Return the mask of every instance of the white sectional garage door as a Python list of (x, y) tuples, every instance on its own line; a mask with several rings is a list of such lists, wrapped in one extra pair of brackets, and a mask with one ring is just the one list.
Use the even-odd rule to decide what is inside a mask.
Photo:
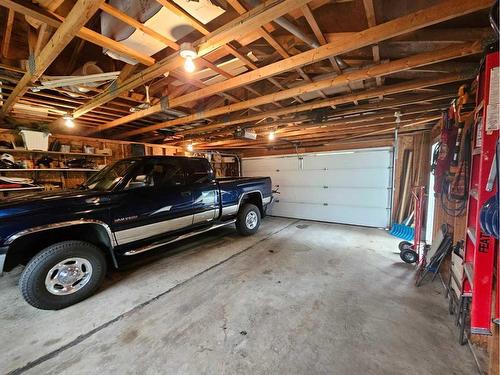
[(280, 194), (276, 196), (276, 200), (271, 209), (269, 215), (377, 227), (388, 227), (390, 218), (392, 173), (392, 150), (388, 148), (380, 148), (339, 152), (282, 156), (253, 158), (244, 158), (242, 162), (243, 176), (271, 176), (274, 189), (278, 185)]

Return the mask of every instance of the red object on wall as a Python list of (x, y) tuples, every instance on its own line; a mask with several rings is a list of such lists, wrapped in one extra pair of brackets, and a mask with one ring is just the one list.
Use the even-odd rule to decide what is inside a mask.
[[(464, 278), (462, 288), (462, 294), (472, 296), (471, 307), (471, 333), (491, 335), (491, 321), (494, 259), (497, 245), (495, 239), (482, 231), (480, 224), (480, 210), (487, 200), (496, 194), (496, 185), (488, 190), (487, 185), (495, 154), (499, 131), (493, 129), (494, 118), (497, 114), (493, 112), (497, 110), (499, 102), (498, 97), (489, 97), (498, 94), (493, 90), (498, 88), (498, 78), (495, 78), (495, 82), (491, 82), (492, 75), (498, 77), (499, 52), (486, 54), (484, 67), (479, 75), (475, 114), (474, 139), (472, 153), (471, 174), (467, 215), (467, 224), (464, 263)], [(493, 89), (491, 85), (496, 85)]]

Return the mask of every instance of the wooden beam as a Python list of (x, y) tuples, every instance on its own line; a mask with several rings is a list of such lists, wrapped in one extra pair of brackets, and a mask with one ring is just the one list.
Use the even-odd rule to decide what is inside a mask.
[[(384, 41), (386, 45), (409, 44), (421, 43), (427, 45), (449, 43), (461, 43), (467, 41), (492, 38), (493, 32), (491, 28), (486, 28), (479, 27), (475, 28), (462, 28), (458, 29), (436, 28), (428, 28), (397, 36)], [(336, 41), (356, 35), (356, 32), (335, 32), (331, 33), (323, 33), (328, 43), (336, 42)]]
[[(303, 13), (306, 20), (307, 21), (320, 45), (324, 45), (328, 43), (327, 42), (313, 14), (309, 6), (306, 3), (301, 9)], [(330, 56), (329, 61), (333, 68), (337, 74), (342, 74), (342, 70), (339, 65), (335, 57), (336, 56)], [(347, 87), (349, 92), (352, 93), (351, 85), (348, 84)], [(353, 104), (358, 105), (358, 103), (356, 102)]]
[[(397, 36), (482, 9), (487, 8), (491, 5), (491, 0), (447, 0), (436, 5), (384, 23), (357, 33), (336, 42), (327, 44), (316, 49), (305, 52), (238, 76), (233, 78), (190, 93), (176, 99), (185, 103), (202, 99), (211, 95), (264, 79), (277, 74), (281, 73), (337, 55), (377, 43), (383, 40)], [(108, 101), (123, 90), (135, 87), (138, 83), (143, 81), (144, 77), (140, 76), (135, 81), (131, 81), (116, 89), (114, 93), (98, 96), (92, 101), (75, 112), (77, 116)], [(142, 112), (134, 113), (134, 119), (146, 116), (160, 110), (159, 105)], [(166, 61), (158, 67), (158, 71), (150, 73), (158, 75), (171, 65)]]
[(34, 51), (34, 55), (37, 56), (40, 52), (46, 45), (51, 36), (51, 32), (50, 28), (47, 24), (43, 24), (39, 27), (38, 32), (38, 34), (36, 42)]
[[(313, 31), (320, 45), (323, 45), (327, 43), (315, 18), (308, 4), (306, 4), (300, 8), (306, 20)], [(340, 67), (334, 57), (329, 57), (329, 61), (337, 74), (342, 74), (342, 71)], [(319, 91), (322, 97), (324, 98), (328, 97), (322, 92), (324, 91)], [(352, 92), (352, 88), (348, 85), (349, 92)], [(300, 72), (304, 73), (301, 68)]]
[[(287, 126), (279, 128), (270, 124), (256, 127), (251, 127), (262, 137), (267, 131), (275, 129), (277, 137), (303, 136), (316, 137), (323, 137), (333, 132), (344, 131), (359, 130), (383, 124), (393, 124), (395, 119), (394, 115), (394, 111), (386, 111), (368, 115), (364, 115), (340, 118), (335, 120), (330, 121), (304, 124)], [(402, 119), (405, 121), (412, 121), (422, 113), (429, 114), (433, 112), (441, 111), (449, 107), (449, 103), (444, 102), (425, 106), (413, 106), (402, 110)], [(217, 141), (222, 143), (226, 140), (234, 140), (233, 131), (223, 134), (225, 140)], [(189, 138), (193, 140), (203, 141), (202, 137), (198, 138)]]
[[(77, 34), (78, 37), (101, 47), (107, 48), (136, 60), (145, 65), (153, 65), (156, 59), (136, 51), (131, 48), (87, 28), (83, 27)], [(54, 13), (50, 14), (34, 7), (27, 3), (24, 5), (11, 0), (0, 0), (0, 6), (6, 7), (19, 13), (36, 19), (54, 28), (58, 28), (65, 19), (61, 16)]]
[[(394, 107), (389, 109), (378, 111), (374, 111), (375, 113), (367, 115), (363, 114), (357, 116), (347, 115), (323, 122), (312, 122), (302, 123), (284, 126), (278, 126), (270, 124), (247, 126), (258, 132), (261, 131), (268, 131), (275, 128), (277, 134), (282, 133), (290, 134), (291, 131), (295, 134), (308, 134), (313, 130), (318, 133), (326, 131), (330, 131), (332, 126), (337, 130), (337, 125), (353, 126), (357, 126), (368, 121), (372, 123), (372, 121), (390, 118), (394, 122)], [(449, 100), (445, 101), (441, 101), (426, 105), (416, 105), (398, 106), (402, 118), (407, 118), (412, 115), (424, 113), (428, 113), (443, 110), (449, 107)], [(215, 134), (218, 135), (224, 135), (223, 131)], [(232, 130), (229, 130), (227, 134), (232, 134)]]
[(47, 9), (51, 11), (55, 11), (64, 1), (65, 0), (37, 0), (37, 1), (42, 7)]
[[(131, 26), (143, 32), (176, 51), (180, 50), (180, 46), (175, 42), (165, 37), (159, 33), (134, 19), (118, 9), (107, 4), (102, 4), (101, 9)], [(208, 60), (208, 59), (201, 57), (203, 64), (219, 74), (227, 78), (232, 78), (233, 76)], [(166, 1), (163, 1), (162, 4), (168, 4), (168, 9), (175, 9), (175, 14), (182, 16), (185, 20), (193, 18), (189, 14), (185, 13), (182, 9), (177, 6)], [(247, 86), (246, 89), (259, 97), (261, 95), (251, 88)], [(210, 32), (200, 25), (200, 30), (206, 35)]]
[(346, 104), (354, 100), (364, 100), (378, 97), (380, 95), (388, 95), (411, 91), (426, 87), (441, 85), (454, 82), (463, 81), (474, 77), (474, 72), (470, 72), (462, 74), (451, 74), (443, 75), (439, 78), (415, 80), (411, 81), (364, 91), (359, 93), (355, 93), (351, 94), (305, 104), (287, 107), (281, 110), (268, 111), (263, 114), (258, 114), (222, 122), (199, 127), (181, 132), (181, 134), (198, 133), (202, 131), (211, 131), (238, 124), (256, 121), (266, 118), (311, 111), (316, 109), (328, 107), (332, 105)]
[[(310, 92), (328, 88), (342, 86), (352, 82), (389, 74), (419, 66), (431, 64), (472, 54), (480, 53), (482, 50), (481, 42), (475, 42), (451, 46), (440, 50), (420, 54), (397, 60), (391, 62), (346, 73), (332, 78), (310, 83), (293, 88), (230, 105), (196, 113), (188, 116), (139, 129), (125, 134), (128, 136), (133, 135), (190, 122), (209, 117), (212, 117), (233, 112), (268, 103), (272, 101), (281, 100), (294, 96)], [(114, 121), (98, 128), (102, 131), (122, 124), (128, 122), (132, 118), (137, 119), (142, 112), (139, 112)], [(190, 97), (190, 93), (171, 100), (170, 105), (174, 107), (185, 103), (184, 98)], [(146, 110), (150, 113), (158, 112), (161, 108), (158, 104)]]
[[(422, 124), (426, 124), (432, 122), (434, 122), (442, 118), (441, 114), (433, 116), (424, 118), (424, 119), (413, 121), (409, 124), (402, 125), (401, 128)], [(395, 125), (376, 131), (358, 135), (356, 135), (345, 139), (354, 139), (356, 138), (369, 136), (387, 132), (394, 131), (396, 127), (396, 125)]]
[[(363, 0), (367, 21), (368, 27), (374, 27), (377, 23), (374, 9), (373, 0)], [(373, 61), (377, 64), (380, 62), (380, 51), (379, 46), (380, 45), (376, 44), (372, 46)], [(382, 80), (380, 77), (376, 77), (376, 82), (377, 86), (382, 86)]]
[[(171, 40), (152, 29), (146, 26), (130, 16), (116, 8), (105, 3), (101, 7), (102, 10), (116, 18), (141, 31), (150, 36), (156, 40), (162, 43), (166, 46), (171, 48), (175, 51), (179, 51), (180, 47), (176, 42)], [(227, 78), (231, 78), (234, 76), (221, 69), (210, 61), (202, 57), (199, 59), (202, 60), (203, 64), (211, 69), (217, 73)], [(261, 95), (259, 93), (249, 87), (248, 90), (257, 95)], [(123, 77), (120, 81), (124, 81)], [(207, 30), (207, 34), (209, 33)]]
[[(173, 72), (170, 72), (171, 76), (183, 82), (186, 82), (194, 86), (199, 88), (202, 87), (206, 87), (208, 86), (201, 81), (202, 80), (195, 79), (186, 75)], [(231, 102), (240, 102), (240, 100), (232, 95), (231, 95), (224, 93), (220, 93), (216, 95), (218, 95), (230, 101)], [(260, 109), (256, 108), (257, 111), (260, 111)]]
[[(256, 32), (263, 38), (285, 59), (291, 57), (278, 42), (265, 30), (264, 26), (261, 26)], [(247, 12), (247, 9), (241, 5), (241, 3), (237, 0), (228, 0), (228, 3), (241, 15)], [(312, 81), (301, 69), (297, 69), (298, 73), (305, 79), (310, 82)], [(275, 80), (271, 78), (270, 82), (276, 86), (281, 90), (285, 88)], [(293, 97), (297, 101), (303, 103), (303, 101), (298, 97)], [(253, 64), (252, 68), (254, 70), (258, 68)]]
[(198, 30), (201, 34), (206, 35), (210, 33), (204, 26), (201, 22), (192, 17), (186, 17), (186, 13), (183, 8), (179, 7), (178, 5), (173, 2), (166, 0), (155, 0), (171, 12), (177, 15), (182, 18), (190, 24), (194, 29)]
[(141, 31), (159, 41), (169, 47), (177, 51), (179, 48), (178, 44), (159, 33), (151, 29), (127, 14), (116, 8), (106, 3), (101, 4), (101, 9), (105, 12), (140, 31)]
[(8, 10), (7, 22), (6, 22), (3, 36), (1, 52), (3, 57), (8, 58), (8, 54), (10, 45), (11, 36), (13, 25), (15, 14), (15, 12), (11, 9)]
[[(193, 26), (197, 30), (201, 33), (206, 36), (211, 33), (197, 20), (188, 13), (173, 2), (166, 0), (158, 0), (158, 2)], [(252, 70), (257, 69), (256, 65), (230, 45), (226, 43), (222, 48), (241, 61)], [(208, 60), (200, 57), (204, 62), (205, 65), (227, 78), (232, 78), (232, 75), (219, 68)], [(260, 93), (245, 84), (243, 87), (256, 96), (260, 96)], [(284, 89), (275, 79), (268, 79), (271, 83), (280, 89)], [(272, 103), (278, 107), (283, 107), (278, 103)]]
[[(333, 136), (335, 138), (350, 139), (385, 133), (394, 129), (395, 123), (394, 118), (392, 118), (359, 125), (354, 127), (352, 125), (344, 126), (339, 126), (326, 130), (322, 134), (314, 133), (304, 134), (306, 133), (277, 133), (275, 142), (284, 140), (302, 143), (305, 142), (331, 140)], [(213, 147), (217, 147), (225, 145), (241, 146), (250, 144), (255, 145), (268, 145), (272, 144), (263, 136), (255, 140), (229, 139), (221, 141), (210, 142), (206, 142), (207, 146)], [(406, 129), (416, 125), (427, 124), (440, 118), (441, 114), (425, 116), (409, 116), (400, 123), (401, 129)]]
[(66, 19), (56, 31), (45, 48), (41, 51), (39, 55), (34, 58), (34, 63), (21, 79), (1, 109), (3, 113), (7, 113), (15, 103), (27, 90), (30, 83), (38, 79), (49, 66), (78, 32), (93, 15), (97, 11), (103, 0), (94, 1), (90, 0), (78, 0), (69, 13)]
[[(198, 49), (198, 56), (202, 56), (222, 46), (226, 43), (234, 39), (239, 35), (244, 34), (304, 4), (311, 0), (270, 0), (266, 2), (226, 24), (192, 44)], [(74, 117), (78, 117), (94, 108), (103, 104), (120, 95), (122, 92), (131, 90), (140, 85), (148, 81), (169, 71), (177, 69), (183, 64), (184, 60), (178, 53), (176, 53), (147, 68), (111, 90), (97, 96), (87, 104), (76, 110), (73, 114)]]
[(258, 28), (291, 11), (298, 8), (312, 0), (269, 0), (264, 3), (239, 16), (236, 22), (232, 21), (222, 26), (213, 33), (210, 34), (199, 43), (197, 42), (198, 54), (202, 56), (216, 49), (233, 40), (239, 35), (243, 35)]

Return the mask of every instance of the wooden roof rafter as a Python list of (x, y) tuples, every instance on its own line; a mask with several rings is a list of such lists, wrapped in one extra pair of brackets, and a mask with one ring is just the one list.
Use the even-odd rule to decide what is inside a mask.
[[(198, 56), (203, 56), (223, 46), (231, 41), (239, 34), (244, 34), (262, 25), (294, 8), (299, 7), (311, 0), (268, 0), (268, 1), (237, 18), (193, 43), (198, 50)], [(97, 96), (87, 104), (75, 111), (74, 116), (77, 117), (88, 111), (109, 101), (121, 93), (132, 89), (153, 78), (178, 68), (183, 64), (184, 60), (177, 52), (165, 58), (128, 79), (107, 93)]]
[(104, 0), (93, 1), (89, 0), (78, 0), (73, 7), (65, 20), (58, 28), (48, 43), (37, 56), (32, 56), (32, 61), (29, 70), (23, 76), (2, 106), (2, 112), (7, 113), (15, 103), (28, 89), (28, 85), (39, 78), (64, 48), (67, 45), (99, 8), (100, 4), (104, 2)]
[[(367, 21), (368, 27), (373, 27), (377, 24), (373, 2), (373, 0), (363, 0)], [(374, 44), (371, 48), (372, 48), (373, 60), (375, 64), (380, 63), (380, 49), (378, 44)], [(376, 82), (377, 86), (382, 86), (382, 77), (376, 77)]]
[[(199, 100), (218, 92), (222, 92), (246, 84), (258, 81), (277, 74), (288, 71), (301, 66), (326, 59), (330, 57), (366, 46), (429, 26), (437, 23), (482, 9), (489, 7), (489, 0), (465, 0), (455, 1), (447, 0), (436, 5), (398, 18), (362, 31), (350, 36), (322, 46), (314, 50), (307, 51), (284, 60), (264, 66), (256, 70), (245, 73), (223, 82), (211, 85), (205, 89), (198, 90), (182, 96), (182, 101), (186, 102)], [(154, 106), (147, 110), (136, 113), (110, 125), (110, 128), (127, 122), (153, 113), (160, 110), (160, 106)], [(106, 101), (103, 96), (98, 101)], [(173, 100), (170, 106), (175, 106)], [(176, 98), (179, 104), (180, 98)], [(134, 82), (130, 82), (131, 87)]]
[[(362, 69), (352, 71), (335, 77), (306, 84), (279, 92), (262, 96), (258, 98), (251, 99), (246, 101), (193, 114), (184, 117), (128, 132), (122, 134), (121, 137), (129, 137), (138, 134), (180, 124), (198, 120), (202, 118), (212, 117), (259, 105), (264, 104), (270, 101), (284, 99), (300, 94), (316, 91), (323, 88), (342, 86), (350, 82), (357, 81), (377, 76), (385, 75), (419, 66), (430, 64), (438, 61), (442, 61), (472, 54), (480, 53), (482, 50), (482, 45), (478, 42), (455, 45), (435, 51), (420, 54), (403, 59), (393, 61), (388, 63)], [(121, 119), (100, 127), (99, 130), (105, 130), (121, 124), (124, 121)], [(189, 98), (191, 94), (187, 94), (171, 101), (172, 106), (183, 104), (185, 96)], [(205, 90), (200, 88), (196, 93)], [(283, 110), (286, 112), (288, 107)]]
[[(316, 38), (321, 45), (327, 44), (327, 42), (308, 4), (305, 4), (301, 9), (307, 22), (311, 28)], [(334, 56), (330, 56), (328, 59), (333, 68), (337, 74), (342, 74), (342, 70)], [(352, 93), (352, 88), (349, 84), (347, 85), (348, 91)], [(355, 102), (354, 104), (356, 105), (359, 103)]]
[(455, 82), (461, 82), (473, 78), (475, 72), (467, 72), (463, 73), (455, 73), (443, 75), (438, 78), (413, 80), (406, 82), (381, 87), (350, 94), (303, 104), (266, 112), (265, 114), (257, 114), (243, 118), (238, 118), (197, 128), (193, 130), (180, 132), (180, 134), (187, 134), (196, 132), (217, 130), (229, 126), (257, 121), (269, 117), (275, 117), (309, 111), (334, 105), (347, 104), (355, 99), (359, 101), (376, 98), (380, 95), (390, 95), (409, 92), (422, 88), (442, 85)]
[(13, 27), (15, 15), (15, 12), (11, 9), (9, 9), (8, 12), (7, 20), (5, 24), (4, 34), (3, 35), (1, 52), (2, 56), (7, 58), (9, 55), (9, 46), (10, 48), (11, 35)]

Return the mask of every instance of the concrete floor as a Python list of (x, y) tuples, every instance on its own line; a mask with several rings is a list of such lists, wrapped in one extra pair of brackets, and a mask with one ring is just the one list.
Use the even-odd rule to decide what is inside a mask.
[(0, 340), (1, 344), (0, 373), (57, 374), (67, 373), (140, 374), (364, 374), (477, 374), (469, 348), (457, 345), (457, 332), (448, 314), (441, 284), (438, 280), (415, 289), (412, 268), (400, 261), (396, 241), (381, 230), (267, 217), (257, 235), (245, 238), (239, 237), (232, 228), (225, 228), (178, 245), (176, 253), (165, 255), (155, 261), (123, 272), (113, 273), (99, 293), (86, 301), (61, 311), (41, 311), (30, 307), (21, 298), (17, 289), (18, 269), (0, 278)]

